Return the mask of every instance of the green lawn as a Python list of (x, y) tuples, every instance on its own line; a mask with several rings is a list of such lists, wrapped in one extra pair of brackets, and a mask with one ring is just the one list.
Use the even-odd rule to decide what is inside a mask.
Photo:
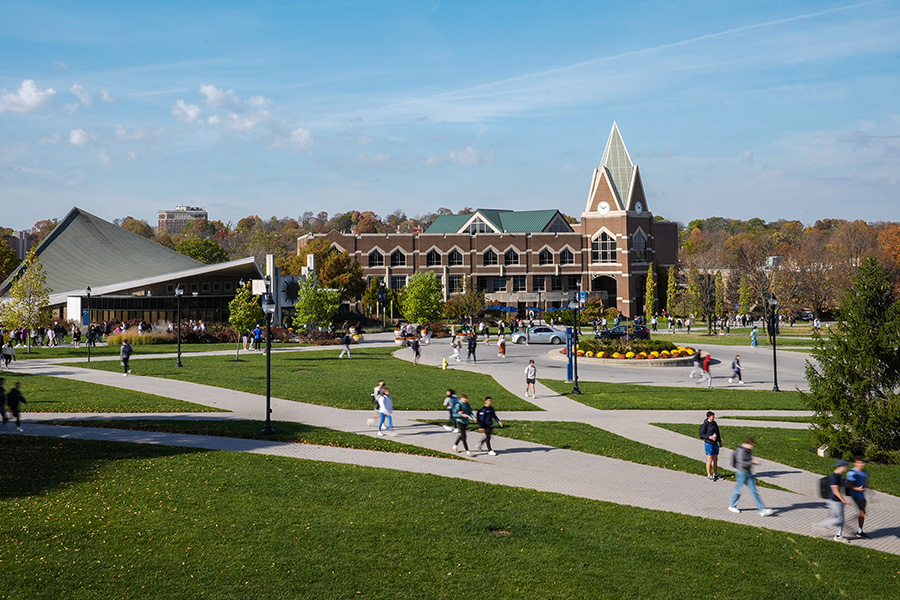
[[(763, 458), (812, 472), (824, 475), (833, 471), (834, 458), (824, 458), (817, 455), (808, 430), (776, 428), (736, 427), (722, 425), (723, 439), (729, 440), (729, 447), (734, 447), (749, 437), (753, 437), (757, 443), (753, 454)], [(871, 477), (870, 483), (873, 489), (900, 496), (900, 465), (892, 465), (872, 464), (867, 467)], [(693, 437), (696, 435), (696, 426), (688, 424), (656, 424), (655, 425)]]
[(717, 416), (716, 420), (747, 420), (766, 421), (783, 422), (806, 423), (811, 423), (811, 417), (803, 416), (777, 416), (765, 415), (763, 416)]
[(541, 383), (555, 391), (594, 408), (606, 410), (623, 409), (708, 410), (711, 406), (718, 410), (804, 410), (808, 408), (802, 403), (799, 392), (789, 391), (774, 392), (767, 390), (721, 389), (670, 387), (594, 382), (578, 382), (583, 395), (571, 395), (572, 385), (559, 380), (541, 379)]
[[(508, 392), (489, 375), (422, 365), (416, 366), (409, 362), (391, 357), (396, 348), (376, 348), (354, 349), (352, 359), (338, 359), (339, 347), (331, 350), (272, 354), (272, 393), (274, 397), (346, 409), (366, 409), (372, 407), (371, 393), (379, 379), (385, 379), (392, 393), (395, 410), (443, 410), (446, 388), (453, 388), (459, 393), (468, 393), (475, 403), (489, 395), (505, 410), (539, 410), (535, 406)], [(133, 359), (130, 366), (135, 374), (194, 382), (264, 395), (266, 386), (265, 355), (258, 353), (243, 355), (243, 362), (235, 363), (233, 357), (223, 356), (205, 357), (195, 356), (183, 361), (185, 366), (179, 370), (170, 359)], [(115, 371), (121, 368), (116, 361), (91, 363), (92, 368)]]
[(145, 393), (50, 376), (34, 375), (3, 371), (0, 376), (6, 378), (5, 389), (10, 390), (16, 381), (21, 381), (22, 392), (28, 403), (24, 408), (26, 412), (220, 412), (219, 409)]
[[(87, 349), (83, 344), (80, 348), (66, 347), (32, 347), (31, 353), (27, 353), (25, 347), (15, 349), (17, 359), (47, 359), (70, 358), (87, 358)], [(222, 351), (236, 352), (236, 343), (187, 344), (182, 343), (182, 354), (189, 354), (195, 352)], [(156, 354), (177, 353), (177, 344), (133, 345), (137, 354)], [(118, 356), (120, 349), (119, 345), (105, 346), (91, 348), (91, 357)], [(301, 344), (290, 344), (290, 347), (299, 347)], [(243, 348), (240, 354), (244, 354)], [(279, 343), (276, 347), (282, 346)]]
[(888, 598), (896, 594), (900, 557), (864, 548), (749, 526), (616, 505), (553, 494), (426, 475), (267, 456), (85, 441), (0, 436), (0, 451), (4, 457), (4, 484), (0, 490), (0, 595), (7, 598), (51, 599), (160, 598), (172, 599), (374, 598), (539, 598), (543, 600), (594, 598), (696, 598), (701, 585), (715, 598), (831, 598), (846, 593), (856, 598)]
[(290, 443), (298, 443), (399, 453), (457, 459), (463, 460), (459, 456), (413, 445), (400, 443), (389, 439), (342, 431), (292, 422), (272, 421), (275, 434), (261, 434), (264, 423), (260, 421), (234, 420), (198, 420), (154, 419), (90, 421), (48, 421), (47, 424), (120, 429), (261, 440)]
[[(677, 333), (673, 335), (668, 334), (650, 335), (654, 339), (669, 340), (679, 345), (704, 348), (704, 346), (721, 345), (739, 346), (746, 345), (749, 349), (751, 340), (749, 332), (745, 333), (735, 333), (706, 336), (704, 327), (703, 334), (691, 334)], [(784, 346), (812, 348), (815, 344), (814, 340), (798, 337), (779, 335), (777, 341), (777, 348)], [(768, 339), (764, 333), (760, 332), (758, 342), (760, 346), (769, 347)]]

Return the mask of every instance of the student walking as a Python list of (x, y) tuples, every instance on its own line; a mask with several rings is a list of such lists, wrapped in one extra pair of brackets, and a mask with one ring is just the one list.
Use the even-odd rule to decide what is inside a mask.
[(759, 331), (757, 326), (754, 326), (751, 332), (751, 347), (758, 347), (759, 343), (758, 342), (758, 333)]
[(847, 473), (847, 490), (856, 505), (858, 509), (858, 526), (856, 534), (856, 538), (870, 539), (868, 535), (864, 532), (864, 524), (866, 516), (866, 498), (865, 493), (868, 488), (868, 474), (865, 468), (865, 462), (862, 456), (858, 456), (854, 458), (854, 468)]
[[(20, 391), (21, 382), (17, 381), (14, 385), (13, 389), (7, 394), (6, 399), (10, 414), (15, 418), (17, 431), (21, 432), (25, 430), (21, 427), (20, 410), (20, 404), (27, 404), (27, 402)], [(4, 415), (3, 423), (5, 424), (9, 419)]]
[(524, 372), (526, 380), (526, 397), (529, 397), (529, 389), (531, 392), (531, 397), (535, 399), (536, 368), (534, 360), (530, 360), (528, 365), (525, 369)]
[(351, 358), (350, 348), (350, 344), (352, 340), (349, 330), (345, 330), (343, 337), (342, 335), (341, 343), (343, 348), (338, 358), (343, 358), (346, 353), (347, 359)]
[(501, 334), (498, 340), (498, 357), (502, 358), (506, 358), (506, 344), (505, 335)]
[(766, 517), (775, 514), (773, 510), (766, 507), (760, 498), (756, 487), (755, 476), (752, 472), (752, 466), (761, 464), (752, 455), (752, 451), (755, 446), (755, 439), (747, 438), (745, 442), (735, 450), (733, 457), (733, 463), (736, 473), (736, 482), (728, 510), (734, 513), (742, 512), (736, 507), (744, 484), (748, 487), (756, 504), (761, 516)]
[(743, 368), (740, 363), (740, 355), (736, 355), (736, 356), (731, 365), (733, 372), (732, 378), (729, 378), (729, 383), (733, 383), (734, 379), (736, 378), (739, 384), (744, 384), (742, 377), (742, 373)]
[(457, 362), (461, 362), (460, 352), (461, 350), (461, 343), (460, 336), (454, 334), (451, 342), (452, 352), (450, 358), (455, 360)]
[(504, 426), (497, 416), (492, 406), (492, 397), (486, 397), (484, 406), (477, 412), (477, 421), (479, 425), (484, 431), (484, 438), (477, 444), (477, 450), (481, 452), (483, 444), (487, 446), (488, 454), (495, 457), (497, 453), (493, 451), (490, 440), (495, 423), (502, 427)]
[(120, 360), (124, 370), (124, 376), (130, 375), (131, 371), (129, 365), (130, 356), (133, 354), (133, 349), (127, 339), (123, 341), (122, 346), (120, 350)]
[(458, 433), (455, 416), (459, 399), (453, 389), (448, 389), (443, 404), (449, 413), (449, 419), (448, 424), (443, 426), (446, 431), (451, 431), (455, 433)]
[(842, 492), (843, 486), (843, 480), (842, 476), (847, 470), (847, 461), (843, 460), (839, 460), (834, 463), (834, 470), (828, 477), (828, 492), (829, 496), (826, 500), (830, 513), (830, 517), (819, 524), (824, 527), (837, 527), (833, 540), (839, 542), (849, 542), (843, 537), (844, 515), (844, 506), (850, 504), (849, 500), (843, 496)]
[(366, 421), (369, 426), (374, 426), (379, 416), (379, 409), (378, 396), (380, 396), (385, 386), (385, 381), (381, 379), (374, 388), (371, 396), (373, 403), (375, 412), (371, 418)]
[(2, 349), (4, 365), (8, 370), (10, 367), (10, 362), (16, 359), (15, 347), (13, 345), (13, 341), (9, 340), (5, 346), (4, 345)]
[(451, 450), (458, 452), (458, 447), (461, 442), (466, 452), (466, 455), (471, 456), (467, 443), (466, 434), (469, 421), (476, 418), (470, 405), (466, 394), (461, 394), (454, 415), (458, 431), (458, 436)]
[(474, 332), (468, 337), (467, 348), (467, 362), (471, 357), (473, 363), (477, 364), (476, 354), (477, 346), (477, 338)]
[(715, 420), (715, 413), (709, 410), (706, 414), (706, 420), (700, 425), (699, 436), (705, 443), (705, 453), (707, 457), (706, 466), (708, 480), (716, 481), (719, 477), (718, 472), (718, 463), (719, 449), (722, 445), (721, 437), (718, 426)]
[(3, 385), (5, 382), (5, 378), (0, 377), (0, 417), (2, 417), (2, 425), (5, 425), (8, 420), (6, 409), (6, 393)]
[(392, 398), (389, 390), (387, 387), (383, 387), (380, 394), (377, 398), (378, 404), (378, 411), (380, 414), (380, 420), (377, 435), (380, 436), (384, 436), (383, 428), (386, 419), (387, 425), (386, 429), (389, 430), (391, 435), (393, 435), (392, 417), (393, 407)]
[(697, 349), (692, 358), (692, 370), (689, 376), (692, 380), (696, 374), (702, 378), (702, 351), (699, 349)]
[(707, 383), (707, 387), (712, 388), (710, 367), (711, 365), (711, 354), (707, 353), (703, 360), (702, 365), (702, 373), (701, 377), (696, 384), (702, 384), (705, 380)]
[(418, 366), (419, 359), (421, 354), (420, 349), (420, 342), (417, 336), (411, 343), (411, 347), (413, 354), (413, 359), (414, 365)]

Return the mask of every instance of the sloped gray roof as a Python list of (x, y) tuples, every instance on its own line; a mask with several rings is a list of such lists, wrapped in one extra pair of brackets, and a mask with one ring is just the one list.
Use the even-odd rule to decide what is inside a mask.
[[(121, 282), (142, 279), (204, 266), (202, 263), (75, 207), (66, 216), (35, 250), (46, 274), (46, 284), (53, 295)], [(18, 268), (0, 287), (0, 294), (4, 294), (20, 272)]]
[(601, 162), (601, 166), (607, 169), (616, 192), (623, 207), (627, 206), (634, 166), (620, 133), (616, 123), (614, 122)]

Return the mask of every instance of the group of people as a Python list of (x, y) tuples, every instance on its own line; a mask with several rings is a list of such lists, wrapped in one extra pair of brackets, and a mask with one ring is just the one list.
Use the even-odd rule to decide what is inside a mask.
[[(864, 458), (860, 456), (854, 458), (854, 468), (848, 472), (849, 463), (842, 459), (834, 463), (832, 473), (822, 480), (822, 496), (826, 500), (829, 511), (829, 518), (818, 524), (822, 527), (835, 527), (834, 541), (847, 542), (843, 534), (845, 519), (844, 509), (851, 504), (851, 498), (857, 509), (857, 526), (856, 537), (862, 539), (870, 539), (864, 530), (867, 502), (866, 493), (869, 488), (869, 479)], [(761, 516), (771, 516), (775, 511), (766, 507), (757, 491), (753, 467), (761, 463), (752, 456), (756, 441), (750, 436), (733, 453), (732, 464), (735, 471), (735, 484), (728, 510), (734, 513), (742, 512), (737, 506), (744, 486), (748, 488), (759, 511)], [(704, 450), (707, 458), (706, 463), (707, 478), (712, 481), (720, 479), (718, 468), (719, 451), (723, 444), (722, 437), (713, 411), (707, 411), (705, 421), (700, 425), (699, 435), (704, 441)], [(847, 473), (846, 481), (842, 476)]]
[[(700, 349), (697, 349), (692, 358), (692, 362), (693, 368), (688, 377), (692, 379), (699, 377), (697, 384), (707, 383), (708, 388), (712, 387), (711, 367), (712, 359), (710, 352), (703, 356)], [(744, 369), (741, 363), (741, 356), (737, 354), (731, 363), (731, 376), (728, 380), (729, 383), (734, 383), (736, 379), (738, 384), (744, 384), (742, 373)]]
[(2, 425), (4, 428), (9, 419), (7, 415), (7, 407), (9, 408), (9, 412), (15, 420), (17, 431), (20, 432), (24, 431), (21, 426), (20, 409), (21, 404), (28, 404), (21, 392), (21, 382), (17, 381), (7, 395), (4, 386), (5, 378), (0, 378), (0, 416), (2, 416)]
[(448, 424), (444, 425), (444, 429), (457, 435), (452, 447), (453, 452), (459, 452), (461, 444), (467, 456), (472, 456), (467, 441), (467, 431), (470, 424), (474, 421), (484, 433), (484, 437), (476, 446), (476, 451), (482, 451), (483, 446), (487, 447), (489, 456), (497, 456), (491, 445), (491, 438), (494, 427), (503, 425), (492, 406), (493, 402), (490, 396), (486, 397), (482, 408), (475, 412), (469, 402), (466, 394), (458, 394), (452, 389), (448, 389), (443, 403), (449, 414)]

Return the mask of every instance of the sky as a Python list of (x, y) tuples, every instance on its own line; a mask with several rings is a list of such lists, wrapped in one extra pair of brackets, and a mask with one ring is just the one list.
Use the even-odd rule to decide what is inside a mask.
[(683, 223), (704, 217), (798, 219), (810, 225), (822, 217), (900, 222), (900, 2), (776, 1), (487, 2), (363, 1), (65, 2), (0, 0), (0, 226), (25, 230), (41, 219), (62, 218), (74, 205), (108, 220), (130, 216), (156, 224), (157, 211), (184, 204), (205, 207), (210, 218), (233, 223), (246, 216), (298, 218), (304, 212), (368, 210), (384, 215), (399, 209), (412, 216), (444, 208), (556, 209), (580, 217), (613, 122), (617, 123), (633, 161), (639, 166), (651, 213)]

